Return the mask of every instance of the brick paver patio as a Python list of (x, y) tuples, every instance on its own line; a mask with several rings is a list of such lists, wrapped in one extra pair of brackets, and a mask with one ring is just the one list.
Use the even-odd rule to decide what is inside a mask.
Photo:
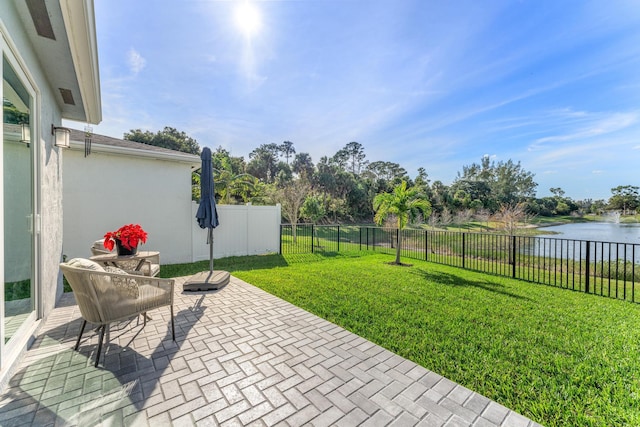
[(112, 326), (99, 368), (92, 366), (98, 335), (87, 329), (79, 353), (73, 350), (81, 322), (72, 294), (65, 294), (1, 396), (0, 405), (0, 426), (122, 425), (143, 426), (215, 426), (255, 425), (312, 426), (537, 426), (532, 421), (490, 400), (347, 331), (232, 276), (230, 284), (220, 291), (182, 293), (183, 279), (177, 279), (175, 308), (176, 342), (170, 340), (168, 308), (150, 312), (152, 319), (143, 330), (136, 320)]

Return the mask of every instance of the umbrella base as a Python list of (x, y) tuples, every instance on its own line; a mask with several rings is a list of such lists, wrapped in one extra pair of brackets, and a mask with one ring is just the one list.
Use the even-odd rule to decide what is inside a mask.
[(205, 271), (194, 275), (183, 284), (183, 291), (199, 291), (216, 290), (220, 289), (228, 284), (230, 279), (230, 273), (225, 271), (212, 271), (214, 272)]

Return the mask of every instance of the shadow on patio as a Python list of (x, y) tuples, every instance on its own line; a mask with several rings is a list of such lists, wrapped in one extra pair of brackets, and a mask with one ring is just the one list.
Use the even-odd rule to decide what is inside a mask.
[[(207, 307), (202, 304), (206, 295), (201, 295), (192, 307), (182, 309), (175, 315), (176, 341), (172, 342), (167, 309), (155, 310), (149, 313), (153, 319), (144, 329), (140, 317), (111, 325), (99, 366), (94, 367), (98, 335), (87, 330), (78, 351), (72, 350), (82, 322), (81, 317), (44, 331), (32, 347), (41, 350), (30, 356), (31, 363), (12, 377), (9, 391), (2, 398), (4, 404), (0, 418), (2, 424), (20, 414), (20, 423), (28, 421), (30, 416), (33, 425), (93, 425), (112, 419), (119, 425), (125, 416), (137, 413), (142, 410), (163, 374), (181, 348), (189, 332), (201, 318)], [(65, 294), (59, 307), (76, 307), (72, 294)], [(52, 346), (59, 350), (51, 353)]]
[(433, 372), (234, 277), (226, 287), (216, 292), (182, 293), (183, 278), (177, 278), (174, 308), (176, 312), (176, 344), (170, 338), (168, 307), (149, 312), (153, 318), (143, 330), (134, 320), (111, 331), (103, 360), (97, 369), (93, 365), (98, 335), (87, 332), (79, 352), (73, 350), (81, 322), (79, 310), (71, 294), (65, 294), (59, 305), (50, 315), (39, 336), (24, 358), (18, 371), (0, 398), (0, 425), (248, 425), (335, 425), (339, 426), (403, 424), (504, 425), (532, 426), (536, 424), (516, 413)]

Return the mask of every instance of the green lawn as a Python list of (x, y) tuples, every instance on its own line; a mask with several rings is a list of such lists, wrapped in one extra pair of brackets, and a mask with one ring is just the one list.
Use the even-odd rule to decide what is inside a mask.
[[(544, 425), (616, 426), (640, 424), (640, 305), (414, 260), (406, 260), (412, 267), (400, 267), (387, 264), (394, 257), (381, 254), (365, 255), (343, 253), (339, 255), (314, 255), (245, 257), (216, 260), (216, 269), (225, 269), (244, 280), (339, 325), (427, 368), (480, 393)], [(162, 276), (175, 277), (207, 269), (208, 262), (162, 267)]]

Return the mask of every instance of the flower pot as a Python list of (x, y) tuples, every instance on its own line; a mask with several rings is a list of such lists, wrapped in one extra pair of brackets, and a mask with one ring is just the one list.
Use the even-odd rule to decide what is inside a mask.
[(125, 248), (122, 243), (120, 239), (115, 239), (116, 244), (117, 254), (120, 256), (131, 255), (135, 255), (137, 252), (137, 246), (130, 249)]

